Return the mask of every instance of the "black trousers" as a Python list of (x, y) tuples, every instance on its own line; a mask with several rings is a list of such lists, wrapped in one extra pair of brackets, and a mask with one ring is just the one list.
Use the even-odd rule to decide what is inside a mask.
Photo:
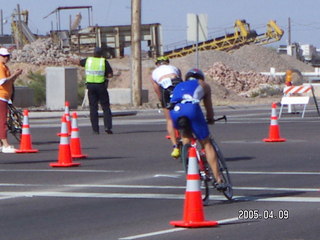
[(90, 118), (92, 129), (95, 132), (99, 132), (99, 123), (98, 108), (98, 104), (99, 102), (102, 108), (103, 112), (103, 114), (104, 126), (105, 130), (110, 129), (112, 129), (112, 112), (111, 114), (109, 95), (105, 83), (87, 83), (88, 95), (90, 111)]

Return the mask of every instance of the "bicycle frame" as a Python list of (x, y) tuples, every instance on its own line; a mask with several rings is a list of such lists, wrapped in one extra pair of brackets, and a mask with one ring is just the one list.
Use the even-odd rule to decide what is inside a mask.
[[(206, 157), (203, 147), (199, 148), (199, 144), (197, 143), (197, 139), (193, 138), (192, 137), (190, 145), (184, 145), (184, 153), (187, 153), (187, 148), (194, 147), (196, 151), (196, 155), (198, 164), (200, 177), (202, 185), (202, 197), (204, 205), (207, 205), (209, 200), (210, 190), (209, 185), (211, 184), (215, 189), (215, 184), (216, 182), (210, 167), (206, 159)], [(233, 196), (233, 192), (232, 185), (227, 166), (224, 159), (221, 151), (219, 147), (215, 141), (211, 138), (211, 143), (217, 155), (219, 167), (220, 172), (227, 187), (224, 191), (222, 191), (223, 195), (229, 200), (231, 200)], [(189, 159), (182, 155), (182, 159), (184, 162), (186, 172), (187, 172), (188, 160)]]

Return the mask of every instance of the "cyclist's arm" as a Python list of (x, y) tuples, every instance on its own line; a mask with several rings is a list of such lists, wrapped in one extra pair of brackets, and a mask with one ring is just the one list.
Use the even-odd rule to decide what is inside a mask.
[(210, 85), (209, 85), (205, 82), (201, 80), (200, 79), (200, 83), (204, 90), (204, 94), (203, 101), (206, 112), (206, 118), (209, 122), (213, 120), (214, 118), (214, 112), (212, 103), (211, 94), (211, 89)]

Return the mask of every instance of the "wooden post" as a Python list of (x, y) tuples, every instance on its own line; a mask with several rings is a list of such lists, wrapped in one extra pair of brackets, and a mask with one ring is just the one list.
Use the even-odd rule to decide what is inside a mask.
[(132, 17), (131, 22), (131, 55), (132, 89), (132, 102), (134, 106), (138, 106), (142, 105), (142, 99), (141, 95), (142, 89), (142, 79), (141, 56), (141, 0), (131, 0)]

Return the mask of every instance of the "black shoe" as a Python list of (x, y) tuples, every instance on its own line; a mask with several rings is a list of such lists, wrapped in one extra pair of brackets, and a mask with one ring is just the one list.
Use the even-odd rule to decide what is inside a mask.
[(217, 190), (222, 192), (226, 190), (227, 189), (227, 185), (226, 184), (222, 182), (223, 183), (219, 183), (215, 182), (214, 185), (214, 186)]
[(104, 131), (108, 134), (113, 134), (112, 130), (111, 129), (107, 129)]
[(100, 132), (96, 131), (91, 132), (95, 135), (99, 135), (99, 133)]

